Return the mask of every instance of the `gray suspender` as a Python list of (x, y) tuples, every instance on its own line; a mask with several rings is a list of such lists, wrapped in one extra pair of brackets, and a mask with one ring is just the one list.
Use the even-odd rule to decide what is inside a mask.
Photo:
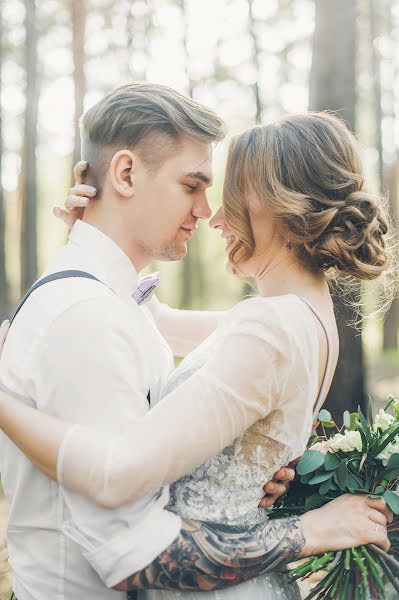
[[(99, 279), (89, 273), (83, 271), (75, 270), (64, 270), (66, 271), (57, 272), (43, 278), (39, 280), (29, 289), (20, 302), (11, 320), (10, 326), (25, 303), (33, 292), (42, 286), (50, 282), (68, 278), (85, 278), (100, 282), (104, 285)], [(147, 395), (147, 399), (150, 405), (150, 389)]]
[(20, 302), (11, 320), (10, 326), (17, 315), (27, 300), (34, 291), (40, 287), (50, 282), (55, 281), (60, 279), (71, 278), (84, 278), (91, 279), (97, 281), (101, 283), (96, 277), (86, 272), (77, 270), (64, 270), (66, 271), (57, 272), (43, 278), (39, 280), (29, 289)]

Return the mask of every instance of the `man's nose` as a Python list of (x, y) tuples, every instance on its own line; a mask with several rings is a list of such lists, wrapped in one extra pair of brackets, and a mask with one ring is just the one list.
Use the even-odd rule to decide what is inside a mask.
[(212, 215), (212, 211), (210, 207), (207, 199), (205, 195), (201, 200), (199, 200), (195, 203), (193, 207), (192, 214), (197, 218), (198, 218), (209, 220)]

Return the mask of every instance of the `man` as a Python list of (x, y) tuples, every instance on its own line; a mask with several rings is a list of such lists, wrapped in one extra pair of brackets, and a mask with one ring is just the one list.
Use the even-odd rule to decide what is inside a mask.
[[(205, 191), (212, 182), (212, 144), (223, 137), (223, 123), (213, 112), (168, 88), (149, 84), (133, 84), (117, 89), (93, 106), (82, 118), (82, 152), (89, 165), (88, 181), (97, 187), (97, 197), (71, 231), (69, 241), (49, 266), (45, 275), (72, 269), (83, 271), (98, 279), (70, 278), (49, 282), (30, 295), (10, 330), (0, 364), (0, 381), (44, 412), (113, 434), (150, 409), (150, 402), (158, 401), (173, 364), (171, 353), (150, 319), (132, 297), (138, 286), (138, 272), (153, 260), (178, 260), (186, 255), (186, 244), (194, 232), (198, 219), (208, 219), (211, 213)], [(105, 586), (127, 589), (132, 583), (127, 577), (151, 564), (151, 573), (142, 572), (142, 586), (150, 576), (162, 586), (173, 589), (208, 589), (209, 585), (224, 587), (239, 582), (298, 556), (306, 542), (297, 519), (282, 520), (276, 525), (230, 533), (213, 525), (185, 522), (165, 508), (169, 493), (166, 487), (126, 506), (110, 511), (64, 489), (44, 476), (3, 436), (1, 447), (1, 469), (6, 495), (11, 505), (8, 533), (9, 556), (14, 576), (14, 591), (19, 600), (124, 598), (125, 594)], [(97, 537), (99, 550), (87, 560), (82, 553), (84, 546), (77, 532), (80, 528)], [(231, 567), (238, 548), (243, 561)], [(206, 574), (201, 556), (207, 557)]]

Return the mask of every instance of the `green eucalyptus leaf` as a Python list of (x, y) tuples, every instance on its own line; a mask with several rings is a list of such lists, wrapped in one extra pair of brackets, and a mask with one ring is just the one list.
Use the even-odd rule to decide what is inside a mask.
[(399, 467), (394, 467), (396, 468), (388, 469), (385, 471), (384, 472), (384, 479), (390, 482), (399, 477)]
[(349, 473), (347, 478), (346, 487), (352, 492), (359, 489), (359, 482)]
[(329, 452), (325, 455), (325, 457), (324, 468), (328, 471), (330, 471), (338, 469), (341, 463), (341, 462), (337, 455), (333, 453)]
[(324, 456), (321, 452), (310, 450), (306, 450), (303, 456), (299, 462), (296, 467), (296, 472), (300, 475), (306, 475), (317, 470), (317, 469), (324, 464)]
[(312, 476), (308, 483), (309, 485), (313, 485), (321, 483), (333, 477), (333, 473), (331, 472), (322, 472), (320, 473), (316, 473), (316, 474)]
[(399, 514), (399, 496), (390, 490), (387, 490), (384, 494), (383, 496), (386, 501), (388, 505), (395, 514)]
[(322, 483), (319, 488), (319, 494), (324, 495), (328, 493), (332, 487), (333, 483), (332, 478), (331, 476), (330, 478)]
[(347, 429), (348, 428), (351, 426), (351, 416), (349, 411), (345, 411), (343, 415), (343, 423)]
[(389, 469), (395, 467), (399, 467), (399, 454), (393, 454), (390, 458), (389, 460), (386, 468)]
[(305, 485), (307, 485), (312, 477), (313, 476), (313, 472), (311, 472), (307, 474), (302, 476), (300, 479), (301, 483)]
[(331, 422), (332, 421), (332, 417), (331, 413), (327, 410), (325, 409), (321, 409), (318, 415), (318, 418), (323, 424), (327, 422)]

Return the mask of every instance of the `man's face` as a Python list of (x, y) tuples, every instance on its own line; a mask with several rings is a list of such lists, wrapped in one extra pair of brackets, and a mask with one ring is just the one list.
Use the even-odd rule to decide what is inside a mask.
[(134, 195), (132, 202), (134, 209), (132, 220), (134, 231), (134, 241), (139, 252), (148, 258), (168, 261), (182, 259), (187, 253), (186, 243), (192, 236), (197, 226), (198, 219), (210, 219), (211, 212), (206, 195), (207, 188), (212, 184), (213, 177), (212, 168), (212, 145), (187, 139), (182, 142), (175, 154), (172, 154), (154, 174), (141, 164), (134, 172)]

